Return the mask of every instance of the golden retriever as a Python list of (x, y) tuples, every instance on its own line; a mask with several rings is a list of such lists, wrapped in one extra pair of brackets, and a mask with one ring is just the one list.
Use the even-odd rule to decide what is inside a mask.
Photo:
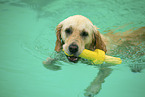
[[(93, 25), (91, 21), (87, 18), (83, 16), (79, 15), (75, 15), (75, 16), (68, 17), (68, 18), (61, 22), (60, 22), (56, 28), (56, 34), (57, 38), (56, 42), (55, 51), (58, 52), (62, 51), (62, 49), (69, 54), (73, 54), (75, 56), (68, 57), (67, 55), (68, 60), (72, 62), (77, 62), (79, 59), (79, 57), (78, 57), (84, 49), (94, 50), (96, 49), (100, 49), (108, 53), (109, 50), (109, 54), (112, 51), (118, 53), (123, 53), (121, 54), (126, 55), (125, 57), (131, 56), (137, 52), (137, 56), (143, 56), (145, 55), (144, 51), (145, 45), (144, 40), (145, 42), (145, 27), (143, 27), (137, 30), (132, 32), (133, 33), (128, 33), (124, 35), (119, 34), (121, 33), (112, 34), (112, 32), (108, 33), (104, 35), (100, 34), (97, 27)], [(111, 74), (112, 70), (112, 69), (107, 67), (106, 64), (102, 64), (99, 69), (99, 71), (96, 77), (91, 83), (85, 90), (86, 92), (83, 94), (87, 97), (92, 97), (97, 94), (101, 90), (102, 84), (103, 83), (105, 78)], [(56, 60), (48, 57), (47, 60), (42, 63), (48, 68), (52, 70), (58, 69), (59, 70), (58, 66), (53, 65), (52, 62)], [(133, 72), (140, 72), (141, 70), (137, 68), (131, 68)], [(130, 48), (128, 52), (128, 47), (129, 47), (133, 48), (132, 51), (130, 51), (131, 49)], [(132, 57), (130, 58), (134, 60)], [(141, 45), (141, 46), (139, 45), (140, 43)]]
[(83, 16), (79, 15), (75, 15), (75, 16), (68, 17), (68, 18), (58, 24), (57, 29), (56, 27), (57, 32), (56, 34), (57, 38), (56, 42), (55, 51), (60, 52), (62, 49), (69, 54), (73, 54), (75, 56), (67, 57), (69, 61), (73, 62), (77, 62), (79, 58), (78, 57), (84, 49), (94, 50), (96, 49), (100, 49), (106, 52), (107, 51), (106, 46), (105, 39), (100, 33), (97, 29), (98, 29), (97, 27), (93, 25), (91, 21), (87, 18)]

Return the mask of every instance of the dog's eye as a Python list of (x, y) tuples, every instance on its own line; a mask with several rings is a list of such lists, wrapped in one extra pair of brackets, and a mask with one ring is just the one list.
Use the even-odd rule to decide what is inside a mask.
[(88, 33), (84, 31), (80, 34), (83, 38), (84, 37), (88, 36)]
[(73, 31), (69, 28), (68, 28), (64, 31), (68, 34), (71, 34), (72, 32)]

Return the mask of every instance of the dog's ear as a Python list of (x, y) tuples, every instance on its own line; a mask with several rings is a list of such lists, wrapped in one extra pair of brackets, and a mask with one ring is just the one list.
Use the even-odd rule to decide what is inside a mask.
[(62, 48), (61, 36), (61, 32), (62, 26), (60, 23), (56, 28), (56, 34), (57, 40), (56, 41), (55, 50), (56, 52), (60, 52)]
[(98, 29), (95, 25), (94, 28), (94, 32), (92, 38), (93, 36), (92, 41), (92, 43), (90, 48), (91, 50), (100, 49), (106, 52), (107, 52), (106, 45), (103, 40), (100, 33), (97, 29)]

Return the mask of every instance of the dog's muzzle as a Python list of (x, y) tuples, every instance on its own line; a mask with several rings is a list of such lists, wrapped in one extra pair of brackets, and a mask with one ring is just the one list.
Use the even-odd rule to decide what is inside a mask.
[(74, 55), (77, 55), (78, 51), (79, 48), (77, 44), (73, 43), (69, 45), (68, 49), (71, 55), (72, 54), (74, 56), (67, 56), (67, 57), (70, 62), (75, 62), (73, 63), (79, 62), (77, 61), (81, 58)]

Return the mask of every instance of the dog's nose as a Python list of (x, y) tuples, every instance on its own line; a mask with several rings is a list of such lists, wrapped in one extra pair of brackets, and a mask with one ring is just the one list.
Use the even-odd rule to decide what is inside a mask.
[(73, 43), (69, 46), (69, 51), (73, 54), (75, 54), (78, 50), (78, 45), (77, 45)]

